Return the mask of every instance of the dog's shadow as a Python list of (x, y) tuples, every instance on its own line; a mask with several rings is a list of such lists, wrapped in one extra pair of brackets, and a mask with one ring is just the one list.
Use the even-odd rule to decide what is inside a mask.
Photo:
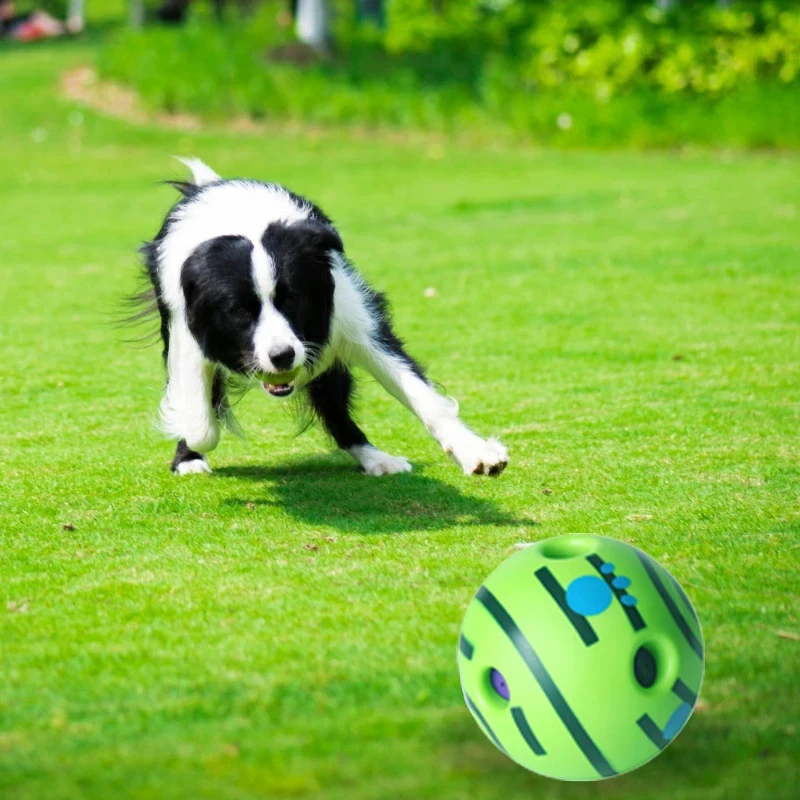
[(262, 486), (249, 497), (231, 497), (223, 501), (225, 505), (242, 507), (271, 506), (281, 509), (302, 522), (314, 526), (327, 525), (347, 533), (391, 533), (441, 529), (464, 526), (532, 527), (534, 520), (510, 515), (497, 507), (492, 501), (463, 493), (450, 484), (425, 476), (416, 464), (414, 472), (382, 477), (367, 477), (352, 467), (327, 459), (312, 457), (282, 466), (225, 466), (215, 469), (216, 476), (225, 479), (247, 480)]

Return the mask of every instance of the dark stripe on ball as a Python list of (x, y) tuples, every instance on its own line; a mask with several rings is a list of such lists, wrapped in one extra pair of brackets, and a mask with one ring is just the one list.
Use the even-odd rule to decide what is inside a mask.
[(677, 679), (672, 688), (672, 692), (684, 702), (693, 707), (697, 700), (697, 696), (681, 679)]
[(553, 574), (547, 567), (542, 567), (534, 573), (542, 585), (551, 596), (578, 634), (585, 645), (590, 646), (598, 641), (597, 634), (585, 616), (576, 613), (567, 604), (565, 591)]
[(519, 707), (513, 707), (511, 710), (512, 717), (521, 735), (531, 750), (537, 755), (546, 755), (546, 752), (541, 744), (531, 729), (528, 723), (523, 710)]
[(678, 608), (662, 581), (655, 568), (656, 563), (645, 554), (637, 550), (636, 554), (666, 606), (670, 614), (689, 645), (699, 658), (703, 659), (703, 648), (702, 644)]
[(683, 589), (676, 579), (672, 575), (668, 573), (668, 575), (673, 586), (681, 598), (691, 614), (696, 624), (699, 628), (700, 623), (694, 608), (691, 602)]
[(655, 723), (649, 715), (645, 714), (637, 720), (637, 724), (654, 745), (661, 751), (667, 746), (668, 741), (664, 736), (660, 728)]
[(494, 732), (480, 711), (475, 705), (469, 696), (465, 693), (464, 695), (466, 703), (469, 708), (476, 717), (494, 743), (504, 754), (509, 755), (502, 745)]
[(595, 554), (587, 556), (587, 561), (595, 568), (598, 573), (611, 589), (620, 606), (626, 615), (634, 631), (639, 631), (647, 626), (641, 615), (635, 606), (629, 606), (622, 603), (622, 598), (628, 594), (627, 590), (618, 588), (613, 585), (613, 581), (616, 576), (613, 572), (607, 574), (602, 572), (601, 568), (605, 563), (602, 558)]
[(459, 648), (461, 653), (467, 660), (471, 660), (473, 656), (474, 651), (474, 647), (462, 634), (459, 640)]
[(610, 777), (617, 774), (603, 755), (575, 715), (532, 647), (507, 611), (492, 593), (482, 585), (475, 596), (500, 626), (523, 659), (553, 708), (580, 749), (601, 777)]

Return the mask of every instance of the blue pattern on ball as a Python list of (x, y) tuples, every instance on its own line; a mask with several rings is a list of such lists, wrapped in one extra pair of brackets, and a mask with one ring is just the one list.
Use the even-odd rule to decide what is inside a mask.
[(569, 607), (576, 613), (586, 616), (591, 616), (601, 614), (610, 606), (613, 596), (611, 589), (603, 580), (595, 576), (583, 576), (573, 580), (566, 589), (566, 600)]
[(688, 703), (684, 702), (673, 713), (664, 728), (663, 735), (665, 739), (669, 741), (679, 732), (690, 716), (693, 708)]

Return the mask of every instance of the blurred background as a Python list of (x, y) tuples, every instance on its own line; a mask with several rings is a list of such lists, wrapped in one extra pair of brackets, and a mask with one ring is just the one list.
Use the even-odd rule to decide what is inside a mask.
[(281, 120), (431, 130), (484, 139), (510, 137), (569, 146), (670, 146), (691, 143), (756, 147), (791, 147), (800, 143), (800, 9), (790, 0), (144, 0), (13, 0), (17, 14), (37, 9), (67, 23), (67, 32), (84, 30), (100, 39), (95, 64), (99, 77), (131, 86), (151, 109), (218, 119)]

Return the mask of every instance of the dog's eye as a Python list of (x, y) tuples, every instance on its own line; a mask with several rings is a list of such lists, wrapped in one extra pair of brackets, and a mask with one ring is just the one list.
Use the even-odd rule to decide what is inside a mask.
[(284, 290), (276, 297), (275, 304), (279, 309), (284, 309), (284, 310), (293, 306), (297, 297), (292, 291)]
[(233, 307), (230, 312), (231, 316), (238, 320), (249, 321), (253, 315), (251, 311), (245, 307), (240, 305), (238, 305)]

